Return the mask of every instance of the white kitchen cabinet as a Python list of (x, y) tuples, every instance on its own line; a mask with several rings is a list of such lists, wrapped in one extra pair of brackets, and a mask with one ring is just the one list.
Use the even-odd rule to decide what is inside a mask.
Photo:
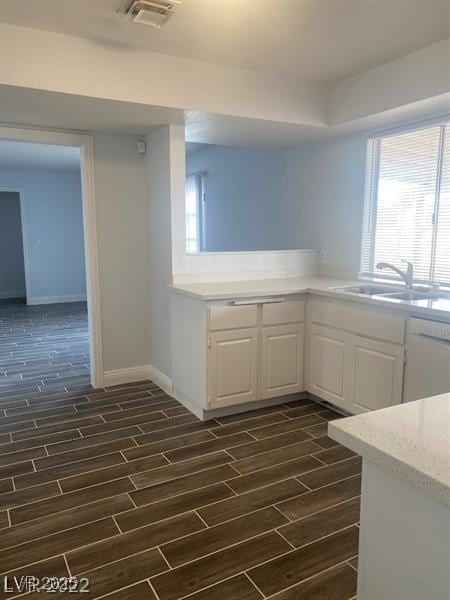
[(313, 295), (307, 303), (302, 294), (279, 297), (207, 301), (174, 292), (171, 296), (171, 346), (172, 394), (203, 420), (273, 403), (275, 398), (306, 390), (315, 396), (351, 413), (357, 413), (401, 403), (403, 382), (406, 318), (402, 313), (359, 303)]
[(309, 391), (321, 398), (346, 410), (351, 410), (351, 397), (353, 373), (353, 363), (351, 337), (348, 333), (331, 328), (313, 324), (311, 328), (309, 355), (309, 368), (310, 372), (309, 383)]
[[(313, 299), (312, 304), (309, 349), (309, 376), (308, 391), (317, 396), (351, 413), (359, 413), (386, 407), (401, 403), (402, 399), (405, 348), (404, 341), (406, 320), (403, 316), (387, 314), (368, 308), (354, 307), (346, 303), (317, 300)], [(381, 340), (372, 338), (380, 336)]]
[(298, 392), (303, 390), (303, 358), (304, 332), (302, 323), (292, 323), (294, 324), (267, 326), (262, 328), (260, 383), (261, 387), (260, 398), (270, 398)]
[(250, 402), (257, 399), (257, 327), (251, 328), (211, 332), (209, 342), (210, 358), (208, 367), (209, 389), (209, 408), (214, 409), (241, 403)]
[(397, 345), (359, 337), (355, 337), (353, 345), (354, 351), (354, 369), (351, 412), (358, 413), (386, 407), (401, 403), (402, 397), (404, 362), (404, 347)]
[(304, 391), (304, 329), (305, 301), (301, 295), (291, 295), (287, 298), (282, 297), (256, 298), (216, 301), (205, 301), (175, 293), (171, 297), (171, 350), (173, 395), (199, 417), (205, 419), (233, 412), (249, 409), (271, 399), (292, 393)]

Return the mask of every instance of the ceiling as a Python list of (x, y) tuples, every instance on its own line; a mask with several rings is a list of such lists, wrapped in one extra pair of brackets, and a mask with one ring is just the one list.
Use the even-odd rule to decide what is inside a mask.
[[(431, 115), (449, 114), (450, 94), (418, 102), (356, 120), (349, 124), (334, 127), (314, 126), (222, 115), (196, 111), (185, 111), (132, 103), (4, 85), (0, 85), (0, 123), (12, 126), (27, 126), (83, 132), (103, 132), (142, 136), (167, 123), (185, 125), (186, 141), (193, 143), (187, 148), (194, 151), (198, 144), (219, 144), (239, 146), (287, 148), (300, 146), (308, 142), (317, 141), (344, 133), (382, 129), (427, 118)], [(4, 151), (0, 155), (0, 166), (8, 154)]]
[(448, 0), (183, 0), (176, 13), (161, 30), (127, 22), (116, 12), (123, 0), (0, 0), (0, 21), (13, 24), (89, 38), (102, 45), (124, 48), (132, 47), (229, 66), (251, 69), (325, 82), (333, 82), (397, 58), (450, 36), (450, 5)]
[(80, 167), (80, 148), (11, 141), (0, 140), (0, 169), (48, 170), (69, 171), (77, 171)]
[(187, 154), (191, 154), (198, 151), (203, 150), (211, 146), (211, 144), (207, 144), (194, 142), (186, 141), (185, 145), (185, 149)]
[(13, 86), (0, 85), (0, 123), (27, 125), (38, 127), (57, 128), (78, 131), (101, 131), (113, 133), (139, 135), (147, 133), (156, 127), (167, 123), (180, 124), (184, 123), (183, 111), (167, 108), (141, 104), (103, 99)]

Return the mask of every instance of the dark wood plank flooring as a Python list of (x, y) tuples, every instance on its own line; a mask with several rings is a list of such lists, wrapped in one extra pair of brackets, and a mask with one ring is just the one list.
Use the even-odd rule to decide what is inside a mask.
[[(4, 575), (65, 576), (88, 577), (91, 590), (83, 597), (117, 600), (176, 600), (187, 597), (196, 600), (349, 600), (355, 597), (361, 460), (326, 436), (327, 421), (339, 416), (310, 400), (288, 397), (281, 405), (203, 423), (150, 381), (95, 390), (77, 375), (12, 381), (0, 387), (0, 573)], [(7, 344), (3, 320), (0, 354), (3, 366), (27, 367), (24, 355)], [(44, 338), (42, 354), (62, 351), (72, 370), (71, 349), (50, 349)], [(73, 356), (87, 358), (78, 339)], [(52, 336), (48, 327), (44, 335), (38, 323), (36, 337)], [(0, 586), (0, 599), (15, 597)], [(57, 335), (73, 336), (73, 328), (61, 334), (62, 320)], [(27, 325), (27, 335), (42, 349)]]
[(86, 386), (90, 382), (89, 365), (89, 348), (87, 314), (87, 306), (85, 302), (79, 302), (44, 305), (27, 306), (24, 299), (0, 300), (0, 394), (6, 394), (11, 387), (9, 406), (23, 406), (23, 399), (17, 399), (13, 396), (26, 391), (30, 400), (36, 398), (37, 403), (41, 401), (41, 392), (46, 391), (49, 395), (67, 387)]

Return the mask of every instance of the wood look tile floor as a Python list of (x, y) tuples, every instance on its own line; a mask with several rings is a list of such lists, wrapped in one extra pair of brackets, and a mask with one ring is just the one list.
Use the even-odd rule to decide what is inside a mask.
[[(349, 600), (356, 595), (356, 581), (361, 459), (326, 436), (327, 421), (339, 416), (310, 400), (287, 396), (279, 406), (202, 422), (150, 381), (95, 390), (70, 376), (48, 388), (46, 382), (30, 389), (21, 382), (0, 387), (0, 571), (1, 575), (65, 576), (88, 577), (91, 590), (83, 597), (117, 600), (175, 600), (188, 597), (194, 600)], [(0, 588), (0, 599), (16, 596)]]
[(37, 400), (44, 389), (49, 392), (65, 389), (66, 384), (72, 386), (88, 384), (90, 379), (89, 366), (89, 349), (87, 311), (86, 302), (79, 302), (45, 305), (27, 306), (24, 299), (0, 300), (0, 394), (6, 393), (8, 386), (15, 391), (29, 392), (29, 399), (37, 392)]

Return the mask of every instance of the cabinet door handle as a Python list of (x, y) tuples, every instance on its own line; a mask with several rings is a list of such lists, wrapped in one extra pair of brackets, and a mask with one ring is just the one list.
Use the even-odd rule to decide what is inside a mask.
[(263, 298), (265, 299), (258, 298), (258, 299), (251, 300), (253, 299), (242, 300), (238, 300), (232, 301), (231, 305), (238, 306), (251, 305), (260, 304), (277, 303), (284, 302), (286, 298)]

